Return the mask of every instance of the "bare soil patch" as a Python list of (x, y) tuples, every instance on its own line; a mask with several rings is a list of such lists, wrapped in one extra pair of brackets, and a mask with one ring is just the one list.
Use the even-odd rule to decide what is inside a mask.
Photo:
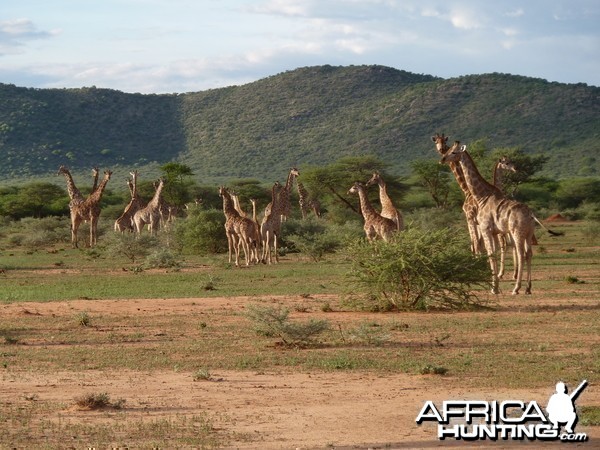
[[(380, 374), (362, 371), (325, 372), (317, 371), (297, 372), (289, 369), (257, 371), (253, 370), (215, 370), (207, 380), (195, 380), (193, 373), (182, 371), (146, 371), (126, 370), (108, 373), (102, 370), (64, 371), (50, 373), (18, 372), (0, 368), (0, 404), (10, 408), (24, 408), (37, 401), (59, 406), (59, 410), (48, 412), (47, 420), (86, 424), (98, 424), (119, 418), (132, 424), (150, 420), (205, 416), (209, 418), (216, 432), (228, 448), (300, 448), (351, 447), (426, 448), (444, 445), (475, 447), (463, 442), (441, 442), (437, 440), (435, 427), (431, 425), (416, 426), (415, 417), (427, 399), (440, 403), (444, 400), (458, 399), (538, 401), (544, 407), (553, 390), (553, 385), (530, 389), (483, 389), (470, 387), (470, 381), (453, 376), (413, 375), (402, 373)], [(30, 315), (53, 316), (71, 316), (74, 310), (86, 310), (92, 315), (115, 316), (133, 314), (147, 318), (154, 316), (198, 314), (198, 310), (213, 314), (243, 309), (249, 300), (244, 297), (188, 299), (87, 300), (43, 303), (18, 303), (0, 306), (0, 312), (4, 317)], [(74, 407), (74, 399), (91, 392), (107, 392), (112, 399), (125, 399), (123, 410), (108, 409), (87, 411)], [(528, 315), (527, 307), (519, 310), (517, 306), (523, 304), (523, 298), (502, 297), (502, 308), (514, 308), (514, 314)], [(593, 384), (585, 391), (585, 405), (600, 405), (600, 390)], [(600, 439), (600, 427), (578, 427), (577, 431), (586, 432), (593, 442)], [(337, 319), (352, 320), (361, 317), (362, 313), (336, 313)], [(486, 444), (504, 448), (522, 443), (511, 441)], [(229, 314), (222, 317), (227, 321), (244, 320), (239, 316)], [(545, 303), (550, 315), (555, 314), (553, 300)], [(299, 299), (282, 297), (276, 301), (292, 303)], [(597, 301), (586, 301), (588, 307), (597, 307)], [(590, 336), (590, 342), (597, 342), (597, 336)]]

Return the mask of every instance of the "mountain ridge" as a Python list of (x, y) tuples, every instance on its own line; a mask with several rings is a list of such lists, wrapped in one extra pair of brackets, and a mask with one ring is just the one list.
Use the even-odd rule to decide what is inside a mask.
[(279, 178), (291, 167), (328, 164), (344, 156), (372, 154), (390, 164), (390, 172), (400, 175), (409, 173), (411, 160), (436, 157), (429, 137), (438, 131), (465, 142), (486, 138), (490, 148), (519, 146), (527, 153), (544, 153), (550, 158), (543, 174), (554, 177), (600, 174), (600, 158), (596, 158), (600, 125), (600, 88), (580, 84), (566, 84), (509, 74), (467, 75), (448, 79), (412, 73), (384, 66), (311, 66), (280, 73), (247, 84), (181, 94), (132, 94), (94, 87), (74, 89), (36, 89), (0, 84), (0, 154), (4, 162), (0, 167), (0, 177), (8, 180), (54, 173), (59, 165), (64, 164), (81, 171), (96, 166), (140, 170), (175, 160), (189, 165), (197, 178), (208, 181), (250, 177), (266, 181)]

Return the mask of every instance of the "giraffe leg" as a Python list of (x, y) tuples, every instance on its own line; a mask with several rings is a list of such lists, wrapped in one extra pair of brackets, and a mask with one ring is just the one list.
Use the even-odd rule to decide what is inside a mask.
[(522, 238), (515, 236), (514, 243), (516, 251), (517, 259), (517, 264), (518, 268), (517, 271), (517, 275), (514, 288), (512, 292), (513, 295), (518, 295), (521, 287), (522, 281), (523, 267), (525, 246)]
[(275, 259), (276, 263), (279, 263), (278, 252), (278, 238), (277, 233), (274, 232), (273, 235), (274, 251)]
[(527, 266), (527, 284), (525, 292), (525, 294), (531, 294), (532, 283), (531, 278), (531, 273), (532, 251), (532, 247), (530, 243), (526, 241), (525, 246), (525, 262)]
[(487, 232), (482, 235), (486, 250), (492, 274), (492, 288), (491, 292), (494, 294), (499, 294), (499, 281), (497, 273), (497, 263), (495, 257), (494, 237), (491, 232)]
[(500, 265), (498, 273), (498, 279), (502, 279), (503, 276), (505, 271), (505, 256), (507, 244), (506, 236), (504, 235), (499, 234), (497, 237), (500, 249)]

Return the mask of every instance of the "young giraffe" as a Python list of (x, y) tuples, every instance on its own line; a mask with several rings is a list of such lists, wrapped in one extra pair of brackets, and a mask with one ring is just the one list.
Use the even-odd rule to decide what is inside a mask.
[(226, 220), (225, 225), (225, 229), (228, 241), (229, 251), (229, 261), (231, 262), (232, 249), (235, 250), (236, 257), (235, 262), (236, 267), (239, 267), (239, 247), (242, 246), (245, 256), (246, 266), (249, 266), (251, 258), (250, 245), (256, 246), (257, 242), (255, 241), (256, 237), (252, 234), (254, 230), (254, 224), (251, 219), (242, 217), (235, 209), (231, 195), (225, 187), (221, 186), (219, 190), (219, 194), (223, 200), (223, 209)]
[(149, 231), (151, 235), (159, 228), (161, 219), (161, 211), (160, 211), (162, 191), (164, 187), (164, 179), (160, 178), (153, 197), (149, 203), (144, 207), (135, 212), (133, 216), (133, 222), (136, 234), (141, 234), (143, 227), (147, 224), (149, 227)]
[(391, 219), (396, 225), (398, 231), (401, 231), (404, 227), (403, 217), (399, 210), (395, 208), (392, 201), (387, 192), (387, 187), (385, 182), (378, 172), (375, 172), (365, 185), (366, 187), (376, 184), (379, 186), (379, 196), (382, 209), (381, 210), (381, 216)]
[(272, 188), (272, 200), (265, 209), (264, 216), (260, 228), (260, 232), (262, 244), (262, 262), (265, 263), (272, 264), (272, 257), (271, 246), (273, 246), (275, 257), (275, 261), (279, 263), (278, 254), (278, 236), (281, 230), (282, 210), (281, 212), (280, 194), (283, 189), (279, 183), (280, 182), (275, 182)]
[(281, 220), (285, 221), (290, 214), (291, 210), (291, 206), (290, 195), (292, 187), (293, 187), (294, 179), (299, 176), (299, 171), (295, 168), (291, 168), (288, 174), (286, 183), (281, 190), (279, 194), (279, 198), (280, 210), (282, 216)]
[(360, 202), (361, 211), (365, 222), (364, 227), (367, 239), (371, 242), (378, 237), (382, 238), (386, 243), (391, 238), (392, 234), (398, 230), (396, 223), (392, 220), (381, 215), (373, 208), (368, 198), (366, 188), (361, 182), (355, 182), (348, 192), (350, 194), (358, 194)]
[(258, 263), (261, 258), (261, 240), (262, 242), (260, 231), (260, 225), (257, 218), (257, 199), (250, 199), (252, 206), (252, 220), (254, 224), (254, 234), (256, 242), (255, 255), (253, 259)]
[(316, 199), (311, 198), (308, 192), (301, 181), (297, 180), (297, 190), (299, 197), (299, 204), (303, 220), (306, 219), (308, 214), (309, 209), (312, 210), (316, 217), (321, 217), (320, 204)]
[(535, 227), (535, 222), (533, 214), (527, 206), (516, 201), (507, 199), (500, 190), (486, 181), (479, 173), (464, 144), (459, 148), (445, 154), (441, 159), (442, 163), (459, 163), (471, 193), (478, 203), (477, 220), (488, 257), (492, 273), (492, 293), (499, 294), (499, 283), (497, 265), (494, 256), (496, 248), (496, 240), (494, 236), (500, 234), (510, 234), (515, 247), (517, 274), (513, 295), (518, 294), (522, 284), (523, 270), (525, 264), (527, 265), (525, 294), (531, 294), (531, 272), (532, 246)]
[(137, 211), (145, 207), (145, 205), (137, 190), (137, 178), (138, 172), (134, 171), (129, 173), (132, 178), (127, 180), (127, 182), (131, 195), (131, 199), (123, 213), (115, 222), (114, 227), (115, 231), (123, 233), (125, 230), (134, 231), (133, 217)]
[[(96, 193), (99, 189), (93, 188), (90, 195), (86, 200), (83, 196), (75, 184), (71, 174), (65, 166), (59, 166), (58, 174), (64, 175), (67, 183), (67, 189), (70, 200), (69, 205), (71, 223), (70, 227), (71, 233), (71, 241), (74, 248), (78, 248), (78, 239), (77, 237), (78, 229), (82, 222), (90, 221), (90, 248), (96, 244), (97, 223), (100, 212), (98, 204), (111, 173), (113, 172), (105, 172), (105, 179), (108, 173), (108, 178), (102, 187), (101, 183), (102, 190), (97, 195)], [(97, 182), (97, 172), (92, 172), (95, 179), (94, 186)]]

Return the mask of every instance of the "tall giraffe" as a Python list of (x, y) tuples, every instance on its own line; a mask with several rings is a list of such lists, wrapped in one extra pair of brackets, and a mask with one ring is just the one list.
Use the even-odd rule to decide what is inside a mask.
[(290, 195), (292, 187), (293, 187), (294, 179), (299, 176), (299, 171), (295, 168), (291, 168), (288, 174), (286, 183), (281, 190), (279, 194), (279, 198), (280, 210), (282, 216), (282, 220), (285, 221), (290, 214), (291, 210), (291, 206)]
[(272, 264), (272, 257), (271, 246), (273, 246), (275, 257), (275, 261), (279, 263), (278, 254), (278, 237), (280, 233), (282, 217), (281, 192), (284, 188), (276, 181), (272, 188), (272, 200), (265, 209), (264, 216), (261, 223), (260, 230), (262, 245), (262, 262)]
[(114, 227), (115, 231), (122, 232), (127, 230), (134, 231), (133, 217), (136, 212), (146, 206), (144, 202), (139, 195), (137, 188), (137, 180), (138, 172), (133, 170), (130, 174), (132, 178), (127, 180), (127, 182), (131, 195), (131, 199), (125, 208), (122, 214), (115, 222)]
[(404, 227), (403, 217), (399, 210), (394, 205), (387, 192), (387, 187), (385, 182), (379, 173), (375, 172), (365, 185), (366, 187), (376, 184), (379, 186), (379, 196), (382, 209), (381, 212), (381, 216), (391, 219), (396, 225), (398, 231), (402, 230)]
[(301, 181), (297, 180), (297, 190), (299, 198), (299, 204), (303, 220), (306, 219), (309, 209), (313, 211), (316, 217), (321, 217), (320, 205), (319, 201), (311, 197)]
[(100, 212), (99, 204), (104, 190), (112, 173), (109, 171), (105, 171), (105, 177), (98, 188), (93, 189), (89, 197), (85, 198), (76, 186), (69, 170), (64, 166), (59, 166), (58, 174), (64, 175), (67, 183), (67, 189), (70, 200), (69, 205), (71, 223), (70, 227), (71, 233), (71, 243), (74, 248), (78, 248), (78, 230), (82, 222), (90, 221), (90, 239), (89, 244), (91, 248), (96, 244), (97, 238), (97, 225)]
[(222, 198), (223, 202), (223, 210), (226, 220), (225, 225), (225, 229), (228, 241), (229, 253), (229, 260), (231, 263), (231, 258), (232, 250), (235, 250), (235, 265), (239, 268), (239, 246), (243, 248), (247, 267), (252, 259), (251, 246), (257, 246), (254, 224), (251, 219), (241, 216), (235, 209), (231, 195), (225, 187), (221, 186), (219, 190), (219, 194)]
[(160, 178), (153, 197), (147, 205), (134, 213), (133, 218), (133, 222), (136, 233), (140, 234), (145, 224), (149, 225), (149, 231), (151, 235), (160, 227), (161, 215), (161, 210), (160, 212), (162, 191), (164, 187), (164, 179)]
[[(482, 253), (481, 237), (476, 219), (477, 215), (477, 203), (471, 194), (466, 183), (464, 175), (459, 163), (450, 162), (448, 165), (465, 197), (462, 208), (466, 218), (468, 230), (470, 238), (471, 248), (472, 253), (477, 255)], [(437, 152), (442, 156), (452, 150), (458, 149), (460, 145), (460, 141), (455, 141), (451, 149), (447, 144), (448, 137), (443, 134), (437, 134), (431, 138), (435, 144)]]
[(532, 248), (535, 225), (534, 215), (526, 205), (506, 198), (499, 189), (489, 183), (481, 176), (468, 152), (467, 153), (465, 144), (459, 148), (448, 152), (442, 157), (441, 162), (447, 164), (452, 162), (460, 164), (463, 173), (470, 192), (477, 202), (477, 219), (492, 272), (492, 293), (499, 294), (499, 282), (497, 264), (494, 255), (496, 248), (495, 234), (510, 234), (515, 247), (517, 275), (512, 295), (518, 294), (522, 284), (523, 270), (525, 264), (527, 265), (525, 294), (531, 294), (531, 270)]
[[(503, 176), (504, 172), (511, 172), (516, 173), (516, 168), (513, 162), (508, 157), (504, 156), (496, 162), (493, 171), (493, 185), (499, 189), (500, 191), (504, 193)], [(498, 275), (499, 280), (503, 277), (505, 269), (505, 256), (507, 245), (507, 239), (506, 235), (498, 234), (498, 239), (500, 247), (500, 265)], [(515, 263), (513, 266), (514, 270), (513, 279), (515, 279), (517, 275), (516, 254), (513, 246), (513, 262)], [(532, 245), (536, 245), (537, 243), (534, 233)]]
[(350, 194), (358, 194), (360, 202), (361, 210), (364, 220), (364, 228), (367, 239), (371, 242), (378, 237), (382, 238), (386, 243), (391, 238), (392, 234), (398, 230), (397, 224), (391, 219), (384, 217), (375, 210), (369, 201), (365, 185), (359, 182), (355, 182), (348, 192)]

